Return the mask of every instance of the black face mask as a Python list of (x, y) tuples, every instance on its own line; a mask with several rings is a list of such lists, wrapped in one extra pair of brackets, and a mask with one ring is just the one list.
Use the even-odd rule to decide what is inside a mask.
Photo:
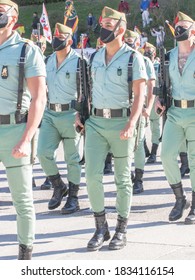
[(6, 26), (8, 23), (8, 18), (7, 13), (0, 13), (0, 29), (6, 27)]
[(190, 26), (189, 28), (185, 28), (181, 26), (177, 26), (175, 30), (175, 37), (176, 41), (183, 41), (188, 40), (189, 36), (189, 32)]
[(153, 55), (153, 52), (151, 51), (146, 51), (148, 52), (144, 52), (144, 56), (148, 57), (148, 58), (152, 59)]
[(59, 51), (64, 49), (65, 47), (66, 49), (66, 41), (68, 40), (60, 40), (59, 38), (55, 37), (54, 37), (52, 41), (52, 47), (54, 51)]
[(120, 24), (121, 22), (121, 18), (116, 25), (114, 29), (114, 30), (111, 31), (102, 27), (100, 31), (100, 40), (104, 43), (109, 43), (113, 41), (116, 37), (114, 33)]
[(127, 45), (132, 48), (135, 49), (135, 44), (134, 43), (130, 43), (126, 42)]

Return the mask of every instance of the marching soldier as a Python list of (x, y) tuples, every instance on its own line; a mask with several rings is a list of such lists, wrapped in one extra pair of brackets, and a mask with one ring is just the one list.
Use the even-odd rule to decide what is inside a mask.
[(0, 67), (1, 71), (0, 84), (0, 160), (4, 164), (10, 189), (12, 195), (13, 203), (17, 213), (17, 227), (19, 246), (18, 260), (30, 260), (32, 256), (33, 245), (35, 233), (35, 213), (33, 204), (32, 185), (31, 141), (41, 120), (44, 110), (46, 102), (45, 71), (45, 66), (42, 55), (38, 47), (26, 40), (21, 38), (17, 32), (12, 30), (18, 19), (18, 6), (15, 2), (7, 0), (0, 0)]
[[(48, 207), (50, 211), (60, 206), (62, 200), (64, 196), (68, 195), (67, 201), (61, 211), (62, 214), (69, 214), (79, 210), (78, 195), (81, 173), (81, 166), (79, 165), (80, 157), (78, 151), (78, 147), (80, 139), (80, 133), (77, 133), (74, 125), (76, 112), (74, 108), (74, 102), (77, 98), (77, 81), (76, 77), (79, 55), (71, 48), (72, 42), (72, 29), (60, 23), (56, 23), (52, 45), (55, 52), (48, 59), (46, 66), (48, 93), (48, 104), (44, 114), (43, 120), (40, 129), (38, 144), (38, 157), (42, 167), (54, 189), (52, 197), (49, 202)], [(69, 189), (62, 179), (55, 161), (55, 153), (61, 141), (63, 142), (64, 152), (64, 156), (67, 163), (67, 177), (69, 185)]]
[[(125, 15), (108, 7), (103, 7), (100, 38), (106, 45), (97, 52), (94, 57), (91, 66), (92, 88), (92, 106), (91, 115), (86, 122), (86, 147), (85, 151), (86, 165), (86, 179), (89, 198), (95, 218), (96, 230), (92, 238), (87, 245), (88, 250), (93, 251), (100, 249), (105, 241), (110, 239), (110, 235), (106, 218), (104, 203), (104, 193), (102, 181), (105, 158), (111, 149), (114, 158), (115, 174), (115, 179), (117, 190), (116, 207), (118, 215), (115, 234), (109, 244), (109, 249), (114, 250), (123, 248), (126, 244), (126, 231), (132, 195), (132, 185), (130, 177), (130, 172), (131, 160), (135, 143), (135, 126), (143, 107), (145, 82), (147, 77), (144, 62), (142, 56), (135, 51), (133, 59), (133, 83), (134, 101), (131, 109), (129, 98), (131, 94), (129, 91), (127, 78), (128, 68), (128, 62), (133, 50), (123, 43), (123, 37), (126, 30), (126, 20)], [(77, 116), (76, 125), (80, 125), (79, 116)]]
[[(155, 111), (155, 102), (154, 104), (151, 111), (150, 118), (149, 116), (151, 133), (152, 146), (150, 154), (147, 160), (147, 163), (155, 163), (156, 161), (156, 157), (159, 144), (160, 134), (160, 117)], [(156, 57), (156, 47), (155, 47), (151, 44), (147, 42), (146, 43), (144, 47), (144, 55), (149, 58), (152, 62), (153, 63), (156, 75), (156, 83), (155, 87), (157, 90), (158, 92), (159, 84), (158, 79), (159, 73), (159, 69), (160, 65), (159, 61), (155, 59)]]
[[(144, 191), (143, 184), (143, 178), (145, 162), (145, 151), (144, 147), (145, 133), (147, 123), (147, 119), (149, 118), (154, 102), (155, 95), (154, 97), (153, 92), (153, 90), (155, 85), (155, 81), (156, 77), (154, 67), (152, 62), (148, 57), (144, 56), (144, 60), (146, 68), (147, 75), (148, 77), (146, 86), (144, 90), (145, 97), (146, 101), (142, 111), (142, 116), (140, 117), (139, 124), (137, 129), (138, 133), (137, 146), (134, 155), (135, 172), (135, 176), (133, 180), (134, 184), (133, 185), (133, 194), (138, 194)], [(138, 33), (130, 30), (126, 30), (124, 37), (126, 43), (131, 47), (136, 50), (138, 50), (140, 46), (140, 37)]]
[[(161, 156), (162, 162), (167, 179), (172, 189), (176, 199), (175, 204), (169, 215), (169, 221), (176, 221), (182, 217), (184, 209), (188, 208), (189, 204), (181, 182), (181, 176), (177, 160), (178, 152), (183, 141), (187, 140), (188, 144), (188, 155), (190, 171), (190, 176), (192, 187), (192, 200), (191, 209), (185, 220), (186, 224), (195, 224), (195, 124), (194, 120), (195, 110), (195, 99), (194, 95), (195, 89), (195, 75), (194, 71), (195, 59), (195, 52), (194, 41), (195, 25), (193, 19), (181, 12), (178, 12), (175, 27), (175, 38), (179, 45), (170, 52), (169, 67), (169, 75), (172, 88), (171, 87), (172, 105), (168, 109), (167, 116), (162, 137), (162, 147)], [(156, 103), (156, 108), (165, 109), (158, 99)]]

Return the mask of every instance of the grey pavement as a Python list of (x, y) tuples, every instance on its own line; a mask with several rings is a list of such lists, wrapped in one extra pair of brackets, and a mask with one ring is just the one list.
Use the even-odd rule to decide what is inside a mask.
[[(67, 198), (64, 198), (61, 206), (53, 211), (49, 211), (47, 206), (48, 202), (52, 195), (52, 190), (41, 190), (40, 186), (46, 178), (38, 161), (34, 166), (34, 174), (37, 186), (33, 191), (34, 195), (34, 201), (36, 212), (36, 240), (34, 245), (33, 256), (34, 260), (195, 260), (195, 225), (184, 225), (184, 220), (190, 210), (185, 210), (183, 217), (178, 222), (168, 222), (168, 216), (170, 211), (174, 204), (174, 197), (170, 188), (165, 178), (159, 155), (158, 155), (156, 164), (145, 165), (144, 184), (144, 192), (138, 195), (134, 195), (128, 224), (127, 245), (124, 249), (117, 251), (112, 251), (108, 250), (108, 242), (105, 242), (101, 250), (94, 252), (87, 252), (86, 247), (87, 243), (94, 233), (94, 220), (86, 190), (85, 177), (85, 170), (83, 165), (82, 172), (82, 180), (79, 193), (80, 211), (70, 215), (61, 215), (60, 210)], [(12, 203), (4, 168), (0, 163), (0, 222), (1, 226), (0, 235), (0, 260), (15, 260), (17, 257), (18, 246), (16, 232), (16, 217), (15, 210)], [(108, 221), (112, 236), (114, 233), (117, 214), (115, 208), (115, 203), (116, 191), (114, 183), (114, 175), (104, 175), (105, 198), (105, 202)], [(60, 171), (66, 183), (66, 165), (63, 160), (63, 153), (61, 145), (58, 151), (57, 161)], [(191, 199), (191, 189), (188, 175), (183, 180), (188, 197)]]

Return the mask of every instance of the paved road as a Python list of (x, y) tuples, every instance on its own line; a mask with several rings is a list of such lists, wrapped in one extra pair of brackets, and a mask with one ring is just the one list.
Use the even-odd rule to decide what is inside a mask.
[[(47, 204), (52, 194), (52, 190), (40, 190), (40, 185), (45, 179), (44, 174), (38, 162), (34, 165), (34, 175), (38, 186), (33, 190), (37, 221), (36, 226), (36, 241), (34, 246), (33, 259), (36, 260), (141, 260), (195, 260), (195, 225), (184, 225), (184, 220), (188, 213), (188, 209), (184, 212), (184, 216), (177, 222), (170, 223), (167, 218), (174, 203), (174, 197), (166, 181), (159, 156), (156, 164), (150, 165), (146, 165), (144, 177), (144, 187), (145, 191), (142, 194), (133, 196), (133, 202), (128, 225), (128, 241), (127, 245), (123, 250), (117, 251), (108, 251), (107, 242), (99, 252), (87, 252), (86, 245), (94, 231), (94, 221), (89, 202), (86, 190), (85, 177), (85, 168), (82, 169), (82, 181), (80, 189), (79, 198), (81, 210), (71, 215), (60, 215), (60, 207), (52, 211), (48, 211)], [(0, 240), (0, 260), (13, 260), (17, 258), (17, 253), (18, 247), (16, 233), (16, 216), (12, 204), (5, 173), (3, 166), (0, 164), (0, 219), (1, 223)], [(104, 176), (105, 196), (105, 202), (109, 226), (112, 234), (114, 233), (115, 224), (117, 215), (115, 209), (115, 198), (116, 194), (113, 174)], [(62, 147), (59, 148), (57, 161), (60, 171), (66, 182), (66, 165), (63, 160), (62, 151)], [(187, 175), (183, 181), (189, 198), (191, 198), (191, 191), (189, 179)], [(65, 198), (62, 205), (62, 207), (65, 202)]]

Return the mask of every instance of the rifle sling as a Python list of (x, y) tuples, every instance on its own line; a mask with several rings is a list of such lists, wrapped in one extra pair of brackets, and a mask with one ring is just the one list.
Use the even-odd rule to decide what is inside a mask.
[(19, 63), (19, 73), (18, 90), (17, 105), (17, 109), (15, 115), (16, 115), (16, 119), (18, 122), (21, 118), (21, 112), (22, 102), (23, 92), (24, 74), (24, 67), (26, 60), (26, 51), (28, 44), (29, 43), (24, 43), (23, 47), (22, 48)]

